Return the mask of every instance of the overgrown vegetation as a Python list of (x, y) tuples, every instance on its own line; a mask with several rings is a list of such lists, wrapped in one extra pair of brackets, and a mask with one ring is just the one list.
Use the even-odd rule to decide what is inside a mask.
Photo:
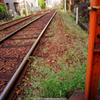
[(0, 20), (6, 17), (7, 19), (7, 13), (8, 13), (5, 7), (1, 2), (0, 4)]
[(47, 4), (43, 1), (45, 0), (38, 0), (38, 5), (43, 9), (45, 9), (46, 5)]
[[(59, 60), (57, 60), (55, 55), (53, 55), (54, 60), (56, 60), (55, 67), (50, 66), (45, 60), (45, 59), (37, 57), (32, 57), (30, 58), (35, 60), (30, 65), (31, 71), (27, 72), (30, 76), (30, 78), (26, 77), (26, 82), (25, 80), (24, 86), (27, 88), (21, 88), (24, 92), (23, 97), (20, 97), (27, 100), (31, 100), (35, 98), (41, 97), (46, 98), (62, 98), (66, 97), (66, 91), (70, 91), (70, 90), (79, 88), (84, 91), (85, 87), (86, 68), (87, 64), (87, 54), (88, 48), (87, 50), (88, 44), (88, 34), (84, 31), (77, 25), (76, 25), (74, 20), (68, 13), (58, 12), (57, 16), (56, 14), (56, 19), (59, 18), (60, 16), (61, 22), (64, 26), (63, 27), (63, 31), (67, 32), (72, 37), (67, 37), (67, 39), (70, 38), (72, 43), (72, 45), (67, 43), (63, 39), (63, 43), (65, 43), (67, 50), (66, 50), (64, 55), (61, 56), (63, 57), (59, 57)], [(60, 32), (58, 30), (57, 22), (55, 20), (52, 24), (53, 28), (49, 30), (54, 32), (56, 33)], [(58, 37), (56, 42), (60, 41)], [(54, 40), (51, 36), (52, 41)], [(46, 51), (45, 49), (44, 54)], [(74, 39), (71, 38), (76, 38)], [(58, 16), (59, 13), (59, 17)], [(53, 30), (57, 30), (55, 31)], [(68, 96), (69, 98), (69, 95)]]
[[(58, 62), (55, 67), (56, 68), (53, 68), (44, 61), (44, 59), (38, 58), (33, 58), (35, 59), (34, 63), (33, 63), (30, 65), (32, 69), (28, 74), (32, 76), (31, 77), (30, 79), (26, 77), (26, 83), (23, 85), (26, 86), (29, 84), (32, 86), (28, 88), (25, 88), (25, 95), (27, 95), (27, 99), (32, 99), (40, 97), (47, 98), (51, 98), (49, 97), (56, 98), (62, 98), (66, 97), (66, 90), (70, 90), (72, 89), (79, 88), (84, 89), (85, 87), (85, 76), (86, 66), (86, 62), (83, 62), (82, 66), (80, 62), (74, 63), (74, 64), (69, 66), (67, 65), (65, 60), (63, 59), (69, 59), (68, 56), (64, 55), (61, 60), (62, 61), (58, 61)], [(36, 74), (39, 73), (39, 75)], [(71, 56), (70, 54), (69, 56)], [(75, 55), (74, 57), (76, 57)], [(34, 76), (33, 74), (34, 72)], [(26, 96), (25, 97), (26, 99)]]

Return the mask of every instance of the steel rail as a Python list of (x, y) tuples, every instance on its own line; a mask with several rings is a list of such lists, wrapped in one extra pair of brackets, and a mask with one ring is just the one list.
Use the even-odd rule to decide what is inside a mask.
[(15, 73), (12, 77), (10, 81), (9, 82), (0, 96), (0, 100), (4, 100), (12, 87), (14, 83), (18, 77), (20, 73), (25, 65), (27, 61), (27, 59), (32, 53), (40, 40), (43, 34), (52, 20), (55, 15), (57, 11), (58, 10), (56, 10), (48, 22), (44, 28), (35, 42), (29, 51), (20, 65)]
[(0, 43), (1, 43), (8, 38), (14, 34), (19, 31), (33, 22), (37, 20), (48, 13), (50, 12), (48, 10), (47, 12), (40, 16), (28, 23), (16, 30), (10, 34), (1, 39), (0, 38)]

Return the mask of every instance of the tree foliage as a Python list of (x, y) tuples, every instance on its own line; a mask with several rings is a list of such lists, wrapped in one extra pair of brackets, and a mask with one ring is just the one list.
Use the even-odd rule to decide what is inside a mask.
[(1, 19), (5, 18), (8, 12), (7, 11), (5, 7), (1, 2), (0, 4), (0, 19)]
[[(68, 11), (69, 7), (69, 1), (66, 1), (66, 8)], [(64, 1), (63, 3), (63, 9), (64, 7)]]
[(38, 0), (38, 5), (43, 9), (45, 9), (46, 3), (45, 4), (44, 0)]

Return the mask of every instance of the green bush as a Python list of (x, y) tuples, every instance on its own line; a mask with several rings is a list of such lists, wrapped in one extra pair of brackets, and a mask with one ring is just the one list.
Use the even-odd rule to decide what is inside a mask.
[(23, 15), (27, 16), (26, 15), (26, 11), (24, 10), (23, 10)]
[(43, 1), (45, 0), (38, 0), (38, 5), (43, 9), (45, 9), (46, 5), (47, 4)]
[(0, 19), (2, 19), (6, 17), (7, 17), (7, 13), (8, 13), (5, 7), (1, 2), (0, 5)]

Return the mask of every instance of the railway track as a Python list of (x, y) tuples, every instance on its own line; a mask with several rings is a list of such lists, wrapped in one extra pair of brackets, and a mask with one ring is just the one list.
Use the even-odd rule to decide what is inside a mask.
[(28, 24), (16, 32), (14, 33), (17, 33), (13, 35), (8, 38), (6, 38), (7, 40), (3, 42), (1, 42), (0, 47), (0, 95), (1, 93), (0, 97), (0, 100), (4, 100), (7, 95), (9, 92), (9, 91), (12, 87), (14, 83), (19, 75), (21, 71), (25, 65), (27, 61), (27, 59), (31, 54), (35, 48), (43, 34), (46, 29), (54, 16), (56, 14), (56, 10), (52, 10), (48, 12), (49, 13), (44, 14), (40, 17), (34, 21), (31, 21), (30, 24)]
[(25, 17), (12, 21), (11, 22), (0, 25), (0, 39), (4, 38), (5, 37), (11, 33), (11, 32), (15, 32), (17, 30), (21, 27), (33, 20), (37, 17), (38, 17), (44, 13), (46, 13), (48, 10), (44, 11), (43, 11), (36, 13), (38, 14), (33, 14), (26, 17)]

